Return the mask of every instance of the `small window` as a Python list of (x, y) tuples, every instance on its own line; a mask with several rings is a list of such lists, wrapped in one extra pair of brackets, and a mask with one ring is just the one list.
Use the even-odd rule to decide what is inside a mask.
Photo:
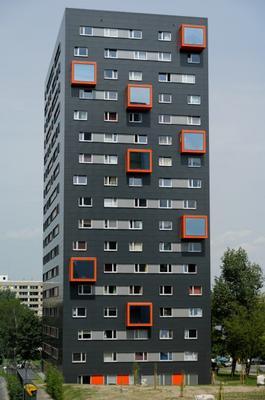
[(146, 60), (147, 58), (147, 52), (145, 51), (134, 51), (133, 54), (133, 58), (137, 60)]
[(92, 285), (84, 284), (80, 284), (82, 285), (78, 285), (78, 295), (92, 295), (93, 293), (92, 289)]
[(118, 78), (118, 71), (114, 69), (105, 69), (104, 72), (104, 79), (110, 79), (117, 80)]
[(129, 186), (132, 187), (142, 187), (143, 185), (143, 178), (129, 177)]
[(143, 250), (143, 243), (141, 242), (129, 242), (129, 251), (132, 252), (142, 252)]
[(146, 135), (141, 135), (137, 134), (135, 135), (134, 136), (134, 143), (141, 144), (146, 144), (148, 143), (148, 139)]
[(183, 208), (186, 209), (196, 209), (197, 207), (197, 201), (195, 200), (184, 200), (183, 204)]
[(85, 241), (74, 241), (72, 247), (73, 250), (76, 251), (86, 251), (87, 249), (87, 242)]
[(200, 64), (201, 61), (200, 56), (199, 54), (191, 53), (192, 54), (188, 54), (187, 57), (187, 63), (192, 64)]
[(187, 339), (193, 339), (193, 340), (198, 338), (197, 331), (196, 329), (185, 329), (184, 334), (184, 338)]
[(90, 219), (79, 219), (78, 222), (78, 228), (81, 229), (91, 229), (92, 227), (92, 220)]
[(118, 29), (104, 28), (104, 36), (107, 37), (118, 37)]
[(172, 208), (172, 204), (171, 200), (161, 199), (159, 201), (159, 208)]
[(137, 361), (146, 361), (148, 360), (148, 356), (147, 352), (135, 352), (134, 356), (134, 360)]
[(167, 136), (163, 135), (165, 136), (159, 136), (159, 145), (172, 145), (172, 136)]
[(196, 274), (197, 272), (197, 265), (195, 264), (184, 264), (183, 267), (183, 273)]
[(91, 142), (92, 140), (92, 133), (86, 132), (80, 132), (79, 135), (79, 141), (82, 142)]
[(170, 178), (160, 178), (159, 181), (159, 187), (163, 187), (170, 188), (172, 187), (172, 179)]
[(172, 157), (159, 157), (159, 160), (158, 165), (162, 167), (171, 167), (172, 165)]
[(172, 268), (171, 264), (160, 264), (159, 268), (159, 272), (162, 273), (172, 273)]
[(92, 338), (92, 334), (90, 330), (84, 329), (86, 330), (78, 330), (78, 340), (91, 340)]
[(87, 120), (88, 116), (87, 112), (85, 111), (74, 111), (74, 120)]
[(161, 329), (159, 332), (159, 339), (164, 340), (168, 340), (173, 339), (173, 330), (171, 329)]
[(105, 330), (103, 335), (103, 339), (106, 340), (112, 340), (117, 339), (117, 335), (116, 330)]
[(104, 317), (107, 318), (117, 318), (118, 314), (118, 311), (116, 307), (108, 307), (104, 308)]
[(142, 72), (138, 71), (130, 71), (129, 74), (129, 80), (132, 81), (142, 81)]
[(199, 179), (189, 179), (188, 182), (188, 187), (191, 188), (195, 188), (200, 189), (202, 186), (202, 181)]
[(117, 358), (116, 353), (112, 352), (113, 353), (109, 352), (107, 353), (105, 353), (103, 354), (104, 362), (115, 362)]
[(146, 273), (147, 271), (147, 265), (145, 264), (135, 264), (134, 267), (134, 272), (137, 273)]
[(168, 73), (159, 73), (158, 77), (158, 81), (161, 82), (170, 82), (170, 74)]
[(194, 168), (198, 168), (201, 167), (201, 159), (198, 157), (188, 157), (188, 167)]
[(129, 224), (130, 229), (137, 230), (142, 230), (143, 228), (143, 222), (140, 220), (131, 220), (130, 219)]
[(173, 295), (173, 287), (169, 285), (163, 285), (161, 286), (160, 287), (159, 294), (162, 295)]
[(118, 186), (118, 177), (114, 176), (105, 176), (104, 179), (104, 186)]
[(107, 229), (117, 229), (118, 227), (118, 221), (116, 220), (105, 220), (104, 223), (104, 228)]
[(79, 175), (74, 175), (73, 178), (73, 184), (76, 185), (87, 185), (87, 176)]
[(189, 311), (189, 317), (202, 317), (202, 309), (200, 308), (190, 308)]
[(118, 92), (114, 91), (104, 91), (104, 100), (115, 101), (119, 100), (118, 99)]
[(173, 313), (172, 315), (172, 308), (170, 307), (161, 307), (160, 310), (160, 317), (172, 317)]
[(170, 242), (160, 242), (159, 245), (159, 251), (162, 252), (172, 252), (172, 243)]
[(104, 52), (104, 57), (107, 58), (117, 58), (117, 53), (118, 53), (116, 49), (105, 49)]
[(79, 154), (79, 163), (93, 163), (93, 156), (90, 154), (86, 154), (82, 153), (84, 154)]
[(147, 200), (142, 198), (136, 198), (135, 201), (135, 205), (133, 205), (137, 208), (146, 208), (147, 206)]
[(105, 112), (104, 115), (104, 121), (107, 122), (118, 122), (118, 113), (116, 112)]
[(104, 286), (104, 295), (117, 295), (117, 287), (114, 285), (108, 285)]
[(118, 157), (115, 155), (104, 155), (104, 164), (108, 164), (117, 165), (118, 163)]
[(72, 353), (72, 363), (85, 363), (86, 361), (86, 353), (81, 352), (79, 353)]
[(80, 26), (80, 35), (89, 36), (93, 36), (93, 29), (92, 27), (84, 26)]
[(84, 47), (75, 47), (74, 50), (74, 56), (85, 57), (89, 56), (88, 55), (88, 48)]
[(171, 124), (172, 122), (172, 120), (171, 115), (159, 115), (158, 118), (158, 123), (161, 124)]
[(129, 30), (129, 38), (132, 39), (142, 39), (142, 31), (138, 30)]
[(161, 103), (172, 103), (172, 94), (160, 93), (159, 96), (158, 100), (160, 104)]
[(78, 200), (78, 206), (81, 207), (92, 207), (93, 205), (92, 198), (90, 197), (80, 197)]
[(142, 123), (143, 120), (142, 115), (141, 113), (129, 113), (129, 122), (132, 123)]
[(189, 295), (196, 296), (201, 296), (202, 294), (202, 286), (194, 285), (193, 285), (189, 287)]
[(105, 241), (104, 244), (104, 251), (117, 251), (118, 249), (118, 243), (115, 241)]
[(130, 285), (129, 288), (129, 295), (142, 295), (143, 293), (143, 287), (139, 285)]
[(172, 361), (172, 352), (160, 352), (160, 361)]
[(188, 95), (187, 98), (187, 103), (193, 105), (200, 105), (201, 103), (201, 96), (197, 95)]
[(163, 221), (159, 221), (159, 230), (171, 230), (174, 228), (172, 228), (173, 226), (172, 221), (167, 221), (161, 220)]
[(117, 268), (116, 264), (110, 263), (106, 264), (104, 264), (104, 273), (115, 273), (117, 272)]
[(170, 62), (171, 60), (171, 53), (167, 52), (159, 52), (158, 55), (158, 60), (161, 61)]
[(184, 361), (197, 361), (198, 359), (198, 353), (192, 352), (184, 352)]
[(117, 199), (115, 198), (104, 198), (104, 207), (108, 208), (109, 207), (117, 207), (118, 203), (117, 204)]
[(87, 314), (87, 312), (86, 308), (82, 307), (76, 307), (72, 309), (72, 317), (75, 318), (86, 318)]
[(159, 31), (158, 34), (158, 40), (165, 41), (171, 41), (171, 32), (165, 31)]
[(117, 141), (117, 134), (113, 133), (105, 133), (104, 136), (104, 142), (116, 143)]

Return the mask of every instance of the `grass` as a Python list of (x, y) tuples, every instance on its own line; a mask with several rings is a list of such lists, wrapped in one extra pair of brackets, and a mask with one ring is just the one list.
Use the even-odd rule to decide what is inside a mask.
[(85, 400), (93, 398), (96, 393), (96, 391), (92, 388), (81, 387), (77, 387), (70, 385), (64, 385), (64, 400)]
[[(242, 384), (240, 380), (240, 375), (238, 374), (236, 374), (233, 378), (230, 374), (226, 373), (218, 373), (220, 374), (216, 375), (216, 381), (220, 382), (224, 382), (225, 386), (227, 383), (228, 385), (237, 386)], [(256, 376), (248, 376), (250, 377), (246, 377), (245, 376), (244, 385), (249, 386), (256, 386), (256, 382), (257, 382)]]
[(265, 398), (265, 390), (262, 392), (250, 392), (244, 393), (240, 392), (236, 393), (229, 393), (224, 395), (224, 400), (264, 400)]

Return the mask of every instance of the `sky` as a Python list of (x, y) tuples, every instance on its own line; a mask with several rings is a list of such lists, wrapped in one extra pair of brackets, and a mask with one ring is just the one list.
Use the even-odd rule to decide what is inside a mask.
[(87, 0), (0, 0), (0, 44), (1, 48), (0, 69), (0, 189), (0, 274), (8, 274), (10, 279), (42, 279), (42, 209), (43, 171), (43, 103), (44, 81), (65, 7), (91, 9), (106, 10), (140, 12), (209, 17), (209, 53), (210, 139), (211, 235), (211, 254), (212, 278), (220, 273), (220, 258), (227, 247), (237, 248), (241, 246), (247, 250), (251, 261), (259, 263), (265, 272), (265, 217), (263, 201), (265, 202), (264, 161), (265, 141), (264, 122), (261, 117), (265, 111), (265, 53), (264, 49), (265, 33), (265, 0), (154, 0), (126, 2), (119, 0), (98, 0), (94, 2)]

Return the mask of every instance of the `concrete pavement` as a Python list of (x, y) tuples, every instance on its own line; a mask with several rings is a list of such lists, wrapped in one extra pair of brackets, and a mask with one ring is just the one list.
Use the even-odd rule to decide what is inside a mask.
[(0, 377), (0, 399), (3, 400), (9, 400), (9, 398), (7, 388), (6, 382), (4, 378), (2, 377)]

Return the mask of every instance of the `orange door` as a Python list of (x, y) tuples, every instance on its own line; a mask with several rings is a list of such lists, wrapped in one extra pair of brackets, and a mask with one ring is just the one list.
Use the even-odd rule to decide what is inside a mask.
[(92, 375), (90, 380), (91, 384), (97, 385), (101, 385), (104, 384), (104, 376), (102, 375)]
[(129, 385), (129, 375), (117, 375), (117, 384), (120, 385)]
[(183, 384), (183, 378), (184, 378), (183, 374), (173, 374), (172, 377), (172, 385), (177, 385), (181, 386), (179, 385)]

